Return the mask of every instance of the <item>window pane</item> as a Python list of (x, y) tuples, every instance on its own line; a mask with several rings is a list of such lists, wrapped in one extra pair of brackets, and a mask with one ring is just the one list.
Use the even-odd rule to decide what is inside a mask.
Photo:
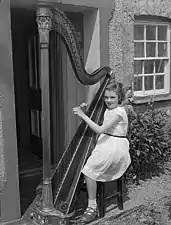
[(167, 57), (167, 43), (158, 43), (158, 56), (161, 57)]
[(156, 55), (156, 43), (146, 43), (146, 57), (155, 57)]
[(144, 25), (135, 25), (134, 28), (134, 40), (144, 40)]
[(158, 40), (167, 40), (167, 27), (165, 26), (158, 26)]
[(156, 79), (155, 82), (156, 89), (164, 89), (164, 75), (158, 75), (154, 78)]
[(153, 82), (154, 76), (147, 76), (143, 77), (145, 78), (145, 90), (153, 90), (154, 89), (153, 86)]
[(146, 39), (149, 40), (156, 40), (156, 26), (151, 25), (147, 25), (146, 28)]
[(142, 77), (140, 76), (134, 76), (134, 91), (141, 91), (142, 89)]
[(134, 43), (134, 51), (135, 57), (144, 57), (144, 43)]
[(165, 71), (165, 60), (163, 59), (159, 60), (161, 59), (155, 61), (155, 73), (164, 73)]
[(144, 73), (147, 74), (154, 73), (154, 61), (152, 60), (146, 60), (148, 61), (144, 61)]
[(39, 112), (35, 110), (32, 110), (31, 113), (31, 127), (32, 135), (34, 135), (38, 137), (39, 137), (39, 125), (40, 121)]
[(144, 61), (139, 61), (141, 60), (137, 61), (134, 61), (134, 74), (139, 75), (137, 74), (142, 74), (143, 62)]

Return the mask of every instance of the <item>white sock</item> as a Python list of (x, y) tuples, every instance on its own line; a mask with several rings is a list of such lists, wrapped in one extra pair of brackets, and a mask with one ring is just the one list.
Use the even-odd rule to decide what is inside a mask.
[(97, 204), (96, 199), (90, 200), (92, 199), (88, 199), (88, 207), (90, 207), (94, 209), (95, 208), (97, 208)]

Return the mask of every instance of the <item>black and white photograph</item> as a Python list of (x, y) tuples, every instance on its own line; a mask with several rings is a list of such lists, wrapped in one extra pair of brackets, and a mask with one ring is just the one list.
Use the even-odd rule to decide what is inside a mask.
[(171, 225), (171, 0), (0, 0), (0, 225), (151, 225)]

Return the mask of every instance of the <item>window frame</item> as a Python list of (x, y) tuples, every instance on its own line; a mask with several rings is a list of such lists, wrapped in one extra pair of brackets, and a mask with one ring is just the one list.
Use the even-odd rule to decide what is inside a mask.
[[(134, 45), (139, 42), (140, 43), (144, 43), (144, 57), (135, 57), (135, 54), (134, 57), (134, 62), (137, 61), (142, 61), (151, 60), (164, 59), (168, 61), (168, 62), (165, 68), (165, 73), (164, 83), (164, 89), (154, 89), (155, 85), (155, 80), (153, 77), (153, 90), (145, 90), (145, 86), (144, 81), (146, 79), (142, 79), (142, 89), (144, 90), (138, 91), (134, 91), (134, 96), (137, 97), (143, 97), (152, 95), (169, 94), (170, 92), (170, 73), (171, 55), (170, 51), (171, 33), (170, 35), (171, 29), (171, 24), (167, 21), (164, 22), (156, 20), (155, 21), (141, 20), (135, 20), (134, 23), (134, 27), (135, 29), (135, 25), (144, 25), (144, 29), (143, 27), (144, 33), (144, 39), (142, 40), (135, 40), (135, 37), (133, 40)], [(148, 40), (146, 38), (146, 26), (148, 26), (149, 25), (155, 26), (157, 27), (161, 25), (167, 26), (167, 39), (166, 41), (158, 40)], [(150, 43), (150, 42), (155, 43), (167, 43), (167, 57), (146, 57), (146, 52), (147, 54), (146, 47), (147, 42)], [(141, 75), (142, 77), (149, 76), (156, 76), (154, 72), (151, 74), (144, 74), (144, 72), (143, 70)], [(134, 77), (137, 75), (133, 74), (133, 90), (134, 88)], [(157, 36), (157, 30), (156, 32), (156, 38)], [(157, 75), (160, 75), (160, 73), (157, 73)], [(161, 73), (161, 75), (164, 74), (164, 73)], [(157, 46), (156, 49), (158, 50)]]

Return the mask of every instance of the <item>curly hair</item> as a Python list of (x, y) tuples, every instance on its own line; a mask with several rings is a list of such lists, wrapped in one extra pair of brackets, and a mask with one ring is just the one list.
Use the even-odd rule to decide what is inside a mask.
[(108, 91), (112, 91), (116, 92), (116, 93), (118, 96), (118, 104), (122, 104), (122, 102), (123, 102), (125, 98), (125, 94), (123, 88), (123, 84), (119, 82), (117, 82), (113, 80), (109, 81), (109, 82), (107, 86), (106, 85), (105, 91), (108, 90)]

